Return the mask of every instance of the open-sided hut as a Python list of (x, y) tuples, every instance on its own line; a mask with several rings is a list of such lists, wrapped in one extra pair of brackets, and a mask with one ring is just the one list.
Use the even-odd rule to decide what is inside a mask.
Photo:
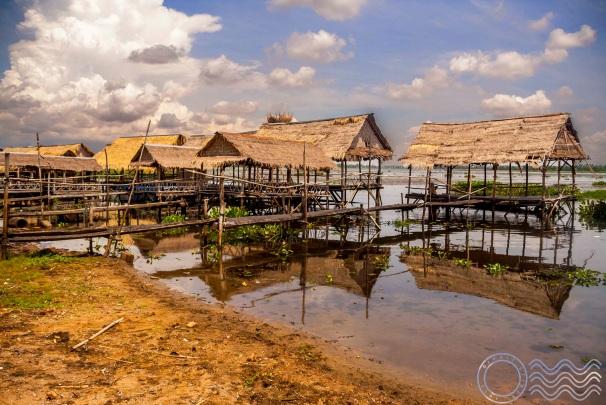
[[(319, 147), (301, 142), (260, 137), (252, 133), (222, 133), (218, 132), (197, 155), (202, 159), (201, 169), (206, 170), (212, 169), (214, 175), (220, 172), (231, 178), (226, 186), (228, 198), (230, 193), (240, 195), (240, 205), (244, 203), (244, 196), (254, 198), (253, 204), (269, 199), (283, 210), (289, 211), (291, 198), (300, 198), (302, 193), (301, 184), (307, 171), (307, 181), (318, 182), (318, 173), (325, 172), (327, 178), (330, 170), (336, 165)], [(318, 204), (320, 198), (328, 198), (328, 190), (326, 186), (323, 190), (314, 189)], [(280, 200), (282, 197), (289, 200)]]
[[(257, 136), (268, 137), (279, 140), (286, 140), (304, 142), (317, 146), (330, 158), (339, 163), (341, 177), (337, 184), (333, 184), (333, 190), (341, 193), (342, 202), (347, 203), (347, 189), (360, 190), (376, 190), (375, 202), (380, 204), (380, 195), (378, 191), (382, 186), (381, 177), (381, 162), (390, 159), (393, 153), (391, 147), (378, 126), (373, 114), (367, 114), (298, 122), (280, 123), (267, 123), (262, 125), (256, 133)], [(348, 167), (347, 162), (358, 162), (358, 174), (352, 173), (348, 174)], [(369, 160), (369, 172), (362, 172), (361, 160)], [(376, 161), (376, 166), (371, 164)]]
[[(54, 156), (79, 157), (92, 157), (94, 154), (91, 149), (82, 143), (77, 143), (73, 144), (40, 146), (39, 150), (41, 155)], [(38, 154), (38, 146), (28, 146), (26, 147), (6, 147), (3, 151), (13, 153), (19, 153)]]
[(587, 158), (572, 123), (570, 114), (566, 113), (553, 114), (461, 123), (422, 123), (417, 136), (400, 161), (410, 168), (414, 167), (427, 169), (429, 174), (434, 167), (446, 168), (446, 190), (448, 195), (452, 187), (452, 171), (454, 167), (466, 166), (468, 170), (468, 188), (471, 192), (471, 165), (484, 167), (484, 196), (487, 188), (486, 167), (492, 164), (493, 172), (492, 198), (494, 199), (497, 182), (497, 167), (505, 165), (509, 166), (509, 194), (513, 196), (511, 171), (514, 164), (520, 170), (525, 166), (526, 177), (524, 194), (528, 196), (528, 165), (541, 169), (543, 175), (542, 188), (545, 196), (545, 173), (548, 167), (557, 165), (558, 185), (560, 185), (560, 169), (568, 165), (572, 171), (572, 184), (575, 185), (575, 162)]
[[(105, 156), (107, 152), (107, 159), (109, 170), (128, 170), (134, 158), (138, 157), (137, 154), (145, 140), (145, 136), (132, 136), (130, 137), (121, 137), (117, 138), (110, 144), (94, 155), (97, 162), (103, 167), (105, 167)], [(146, 144), (181, 145), (185, 144), (185, 137), (180, 134), (174, 134), (170, 135), (151, 135), (147, 137)]]
[[(200, 169), (202, 160), (197, 155), (200, 150), (198, 147), (192, 147), (171, 145), (147, 144), (137, 151), (131, 161), (131, 167), (138, 167), (154, 168), (159, 179), (165, 178), (168, 171), (172, 171), (173, 178), (176, 171), (179, 171), (182, 178), (190, 177), (185, 170), (188, 169)], [(142, 148), (141, 160), (138, 159)]]

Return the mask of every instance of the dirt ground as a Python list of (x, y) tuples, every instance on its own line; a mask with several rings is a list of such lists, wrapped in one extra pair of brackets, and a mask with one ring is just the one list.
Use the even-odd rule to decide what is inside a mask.
[[(168, 403), (173, 404), (270, 404), (275, 403), (346, 404), (461, 404), (470, 402), (370, 371), (362, 361), (327, 349), (324, 342), (279, 326), (270, 325), (224, 308), (202, 303), (169, 290), (157, 281), (137, 272), (123, 261), (95, 257), (43, 262), (17, 261), (0, 269), (0, 321), (0, 403), (13, 404), (51, 403), (56, 404)], [(69, 349), (119, 317), (123, 321), (77, 350)], [(38, 302), (11, 296), (14, 290), (37, 295)]]

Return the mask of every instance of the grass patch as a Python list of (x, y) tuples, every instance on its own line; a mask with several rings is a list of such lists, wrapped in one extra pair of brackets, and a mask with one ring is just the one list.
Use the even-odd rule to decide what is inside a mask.
[(80, 259), (53, 254), (39, 254), (25, 256), (15, 256), (9, 260), (0, 262), (0, 307), (24, 309), (41, 309), (49, 307), (56, 303), (56, 291), (60, 287), (48, 276), (48, 272), (63, 264), (70, 263)]
[[(495, 188), (496, 195), (501, 196), (522, 196), (526, 195), (524, 183), (513, 183), (511, 190), (508, 183), (497, 182)], [(552, 185), (547, 187), (546, 194), (551, 196), (563, 194), (566, 195), (571, 195), (575, 193), (575, 188), (569, 185)], [(528, 196), (539, 196), (543, 195), (543, 189), (542, 184), (534, 183), (528, 183)], [(458, 192), (462, 193), (467, 192), (468, 188), (467, 181), (458, 181), (453, 184), (453, 188)], [(484, 182), (481, 180), (473, 180), (471, 184), (472, 193), (478, 191), (484, 188)], [(485, 191), (487, 195), (492, 195), (493, 181), (487, 181)], [(483, 192), (480, 192), (476, 195), (483, 195)]]
[(594, 200), (605, 201), (606, 199), (606, 189), (604, 190), (593, 190), (582, 192), (577, 194), (577, 198), (580, 200)]
[(297, 355), (301, 360), (314, 363), (323, 360), (323, 356), (319, 353), (318, 353), (316, 349), (313, 345), (309, 344), (302, 344), (297, 349)]

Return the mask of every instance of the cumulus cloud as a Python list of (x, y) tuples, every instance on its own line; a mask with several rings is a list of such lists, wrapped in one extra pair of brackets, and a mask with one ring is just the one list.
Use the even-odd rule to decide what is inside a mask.
[(557, 90), (556, 94), (561, 97), (570, 97), (574, 94), (572, 89), (568, 86), (562, 86)]
[(551, 100), (548, 98), (543, 90), (539, 90), (527, 97), (523, 97), (515, 95), (497, 94), (493, 97), (482, 100), (482, 107), (494, 115), (499, 116), (524, 115), (533, 114), (539, 114), (548, 112), (552, 104)]
[(129, 55), (128, 59), (133, 62), (153, 64), (161, 64), (170, 63), (178, 61), (180, 55), (176, 47), (174, 45), (169, 46), (158, 44), (147, 48), (134, 50)]
[(271, 84), (286, 87), (297, 87), (308, 86), (312, 84), (316, 72), (312, 67), (302, 66), (297, 72), (293, 72), (285, 68), (275, 68), (269, 75), (269, 80)]
[(239, 83), (244, 83), (248, 86), (253, 87), (258, 87), (263, 85), (265, 81), (264, 75), (257, 71), (258, 66), (256, 64), (248, 65), (242, 65), (229, 59), (224, 54), (217, 58), (204, 60), (200, 69), (199, 77), (204, 83), (212, 85), (231, 85)]
[(11, 45), (9, 58), (10, 66), (0, 81), (0, 103), (4, 113), (0, 117), (0, 125), (4, 128), (3, 140), (7, 143), (18, 142), (23, 135), (39, 131), (45, 140), (86, 136), (85, 141), (97, 140), (102, 143), (114, 135), (140, 131), (149, 118), (166, 124), (169, 116), (162, 119), (162, 113), (173, 113), (180, 120), (193, 114), (176, 101), (193, 88), (200, 62), (189, 55), (196, 34), (215, 32), (221, 29), (218, 17), (206, 14), (189, 15), (164, 6), (161, 1), (131, 2), (126, 8), (121, 0), (109, 0), (94, 3), (84, 0), (66, 0), (59, 2), (41, 1), (29, 2), (25, 9), (23, 22), (18, 27), (24, 34), (25, 38)]
[(299, 6), (308, 7), (314, 10), (316, 13), (325, 18), (331, 20), (341, 21), (352, 18), (358, 15), (362, 7), (366, 4), (368, 0), (270, 0), (269, 3), (270, 7), (274, 8), (279, 7), (290, 7)]
[(444, 88), (448, 86), (450, 82), (448, 72), (444, 69), (435, 66), (430, 69), (421, 77), (415, 78), (409, 83), (390, 83), (386, 85), (386, 91), (388, 96), (393, 99), (418, 99), (428, 95), (437, 89)]
[(606, 163), (606, 130), (602, 130), (594, 133), (588, 136), (582, 136), (581, 143), (593, 162), (602, 164)]
[(211, 112), (218, 114), (229, 115), (246, 115), (254, 113), (258, 110), (258, 102), (254, 101), (246, 101), (236, 102), (224, 101), (220, 101), (215, 103), (211, 109)]
[(328, 63), (346, 60), (353, 57), (353, 52), (343, 50), (348, 45), (348, 41), (334, 34), (320, 29), (318, 32), (292, 33), (284, 45), (277, 43), (273, 45), (274, 52), (280, 54), (285, 52), (292, 59), (309, 62), (322, 63)]
[(184, 124), (177, 118), (176, 114), (172, 113), (162, 113), (160, 119), (157, 124), (158, 129), (159, 128), (172, 129), (178, 128)]
[(466, 73), (495, 78), (514, 80), (533, 76), (539, 67), (547, 63), (553, 64), (563, 62), (568, 56), (568, 49), (576, 47), (584, 47), (589, 45), (596, 39), (596, 31), (588, 25), (583, 25), (579, 31), (572, 33), (567, 33), (559, 27), (551, 32), (545, 48), (542, 52), (534, 53), (522, 53), (515, 51), (510, 51), (486, 53), (481, 51), (462, 53), (451, 58), (449, 65), (451, 71), (458, 74)]
[(507, 79), (517, 79), (532, 76), (541, 61), (538, 57), (528, 54), (522, 54), (515, 51), (503, 52), (492, 55), (488, 55), (480, 51), (473, 53), (464, 53), (451, 58), (449, 66), (450, 70), (455, 73), (476, 73), (483, 76), (493, 77)]
[(554, 13), (550, 11), (537, 20), (533, 20), (529, 21), (529, 26), (532, 30), (537, 31), (542, 31), (548, 28), (549, 27), (554, 16)]

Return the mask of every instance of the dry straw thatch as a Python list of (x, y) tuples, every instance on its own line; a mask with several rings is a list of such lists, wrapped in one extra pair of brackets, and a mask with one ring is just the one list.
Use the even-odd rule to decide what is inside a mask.
[(538, 166), (551, 159), (586, 159), (587, 157), (580, 144), (578, 137), (568, 113), (556, 114), (464, 123), (423, 123), (417, 136), (407, 151), (399, 160), (405, 164), (417, 167), (450, 166), (473, 164), (527, 163)]
[[(92, 172), (101, 171), (102, 169), (95, 159), (90, 157), (74, 157), (62, 156), (40, 155), (40, 167), (44, 170), (51, 170), (73, 172)], [(9, 162), (10, 168), (38, 168), (38, 155), (31, 153), (11, 153), (9, 155)], [(0, 153), (0, 166), (4, 168), (5, 158), (5, 152)]]
[(138, 164), (139, 155), (138, 150), (131, 161), (131, 166), (136, 168), (137, 164), (141, 167), (153, 167), (165, 169), (193, 169), (200, 168), (201, 160), (197, 155), (200, 150), (198, 147), (193, 147), (169, 145), (150, 144), (144, 146), (140, 164)]
[[(137, 154), (144, 142), (144, 136), (136, 136), (132, 137), (121, 137), (117, 138), (103, 149), (95, 154), (94, 157), (101, 166), (105, 168), (105, 150), (107, 151), (108, 165), (110, 169), (117, 170), (128, 170), (132, 160)], [(180, 134), (175, 134), (171, 135), (150, 135), (147, 139), (147, 144), (183, 145), (185, 141), (185, 137)]]
[[(76, 143), (74, 144), (54, 145), (44, 146), (40, 146), (40, 153), (43, 155), (77, 157), (91, 157), (94, 155), (90, 148), (81, 143)], [(37, 146), (28, 146), (26, 147), (10, 147), (4, 148), (4, 152), (17, 153), (30, 153), (38, 154)]]
[(370, 158), (390, 159), (392, 155), (392, 149), (377, 125), (373, 114), (360, 115), (301, 122), (281, 123), (267, 123), (262, 125), (257, 132), (258, 136), (287, 141), (296, 141), (301, 142), (305, 141), (322, 149), (327, 156), (334, 160), (356, 160), (360, 158)]
[(184, 145), (182, 146), (191, 147), (197, 147), (198, 149), (202, 149), (214, 135), (188, 135), (190, 136), (186, 136)]
[(302, 142), (275, 139), (257, 136), (250, 133), (217, 133), (213, 138), (198, 154), (203, 160), (204, 167), (218, 167), (241, 163), (245, 163), (265, 167), (284, 167), (303, 168), (303, 152), (305, 146), (306, 165), (309, 169), (326, 170), (335, 168), (334, 162), (325, 155), (321, 149), (313, 145), (306, 145)]

